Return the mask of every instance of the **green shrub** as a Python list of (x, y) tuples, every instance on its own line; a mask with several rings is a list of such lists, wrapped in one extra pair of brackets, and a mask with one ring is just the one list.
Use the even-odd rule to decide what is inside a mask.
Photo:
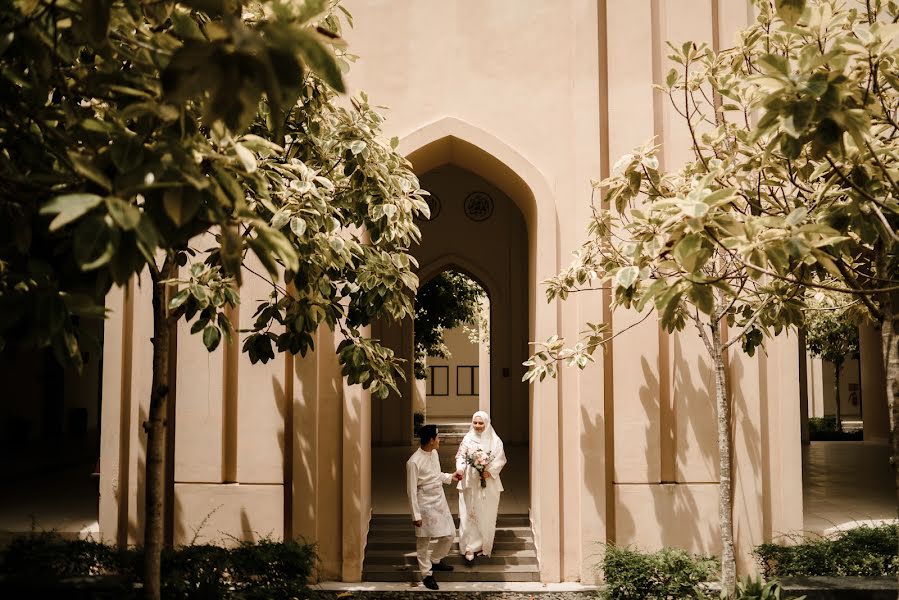
[(809, 434), (810, 441), (863, 441), (863, 429), (851, 431), (842, 431), (837, 428), (836, 420), (835, 416), (827, 416), (825, 417), (812, 417), (808, 418)]
[(233, 578), (242, 584), (242, 598), (253, 598), (278, 600), (302, 597), (317, 557), (314, 546), (295, 541), (277, 542), (264, 540), (254, 544), (245, 542), (231, 552)]
[[(781, 597), (782, 589), (780, 585), (777, 581), (771, 581), (765, 582), (760, 575), (754, 580), (747, 576), (744, 580), (738, 582), (734, 598), (734, 600), (804, 600), (806, 597), (791, 598)], [(722, 599), (727, 597), (722, 593)]]
[(114, 548), (92, 540), (66, 540), (54, 532), (36, 532), (29, 535), (14, 538), (4, 551), (0, 565), (0, 574), (16, 577), (35, 579), (44, 578), (62, 579), (71, 577), (119, 573), (121, 558)]
[(876, 527), (863, 526), (828, 536), (808, 539), (791, 546), (767, 543), (756, 547), (753, 552), (766, 578), (779, 578), (793, 576), (896, 576), (899, 571), (899, 558), (897, 554), (899, 527), (895, 523)]
[[(243, 542), (234, 548), (205, 545), (194, 545), (164, 550), (162, 557), (162, 592), (165, 599), (211, 599), (226, 598), (238, 600), (308, 598), (311, 594), (306, 587), (316, 560), (315, 546), (296, 541), (278, 542), (263, 540), (257, 543)], [(119, 550), (101, 543), (88, 540), (66, 540), (55, 533), (41, 532), (13, 539), (0, 558), (0, 575), (6, 579), (0, 597), (6, 588), (40, 595), (40, 590), (57, 589), (60, 581), (67, 578), (106, 575), (119, 576), (127, 592), (133, 592), (133, 584), (140, 581), (143, 557), (141, 549)]]
[(681, 550), (667, 548), (653, 553), (644, 553), (628, 548), (623, 548), (607, 545), (602, 565), (605, 577), (606, 588), (603, 594), (608, 600), (644, 599), (653, 600), (660, 600), (703, 597), (697, 587), (700, 582), (717, 579), (720, 565), (716, 557), (692, 555)]

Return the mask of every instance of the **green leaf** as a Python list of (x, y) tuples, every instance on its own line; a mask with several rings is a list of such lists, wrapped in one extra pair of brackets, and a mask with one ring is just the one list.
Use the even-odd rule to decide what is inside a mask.
[(144, 146), (137, 136), (122, 136), (114, 140), (110, 147), (110, 156), (114, 164), (120, 173), (126, 173), (135, 169), (141, 165), (144, 157)]
[(195, 216), (201, 206), (193, 193), (185, 193), (184, 188), (167, 188), (163, 195), (163, 205), (166, 213), (176, 226), (180, 227), (185, 225)]
[(305, 29), (296, 29), (295, 34), (295, 46), (302, 61), (336, 91), (342, 94), (346, 91), (341, 71), (332, 51), (321, 42), (318, 36)]
[(40, 214), (54, 214), (58, 215), (50, 222), (49, 231), (55, 231), (78, 219), (95, 207), (103, 202), (103, 197), (93, 194), (69, 194), (55, 197), (49, 202), (40, 208)]
[(666, 85), (670, 88), (674, 86), (677, 81), (679, 76), (678, 71), (674, 69), (670, 69), (666, 77)]
[(73, 248), (75, 260), (83, 271), (88, 271), (98, 268), (109, 262), (115, 251), (116, 243), (115, 235), (117, 231), (111, 229), (103, 218), (98, 216), (94, 216), (82, 220), (75, 230)]
[(635, 282), (639, 273), (638, 267), (634, 266), (630, 266), (618, 270), (615, 276), (615, 284), (617, 287), (630, 288)]
[(108, 191), (112, 189), (112, 184), (108, 177), (100, 170), (86, 157), (82, 156), (75, 152), (69, 150), (68, 155), (74, 169), (78, 174), (90, 180), (99, 185)]
[(129, 231), (135, 229), (139, 223), (141, 218), (141, 211), (135, 206), (114, 196), (110, 196), (105, 199), (106, 205), (110, 215), (117, 225), (123, 229)]
[(785, 224), (788, 226), (796, 226), (805, 219), (808, 214), (808, 209), (805, 207), (799, 207), (790, 212), (790, 213), (785, 220)]
[(783, 56), (775, 54), (764, 54), (757, 60), (767, 74), (775, 76), (781, 75), (789, 78), (790, 72), (789, 62)]
[(203, 342), (209, 352), (216, 349), (221, 340), (221, 333), (218, 327), (214, 325), (208, 325), (203, 331)]
[(271, 256), (276, 256), (281, 259), (287, 269), (294, 272), (298, 271), (299, 265), (299, 259), (293, 246), (285, 236), (279, 231), (262, 224), (257, 224), (255, 228), (257, 235), (256, 239), (257, 245), (253, 245), (257, 255), (272, 275), (277, 275), (277, 269), (273, 270)]
[(240, 162), (246, 172), (252, 174), (257, 170), (257, 163), (256, 158), (252, 151), (251, 151), (240, 143), (235, 143), (234, 148)]
[(688, 292), (688, 296), (696, 307), (702, 312), (706, 314), (711, 314), (714, 309), (714, 296), (712, 286), (705, 284), (693, 284)]
[(290, 220), (290, 226), (291, 230), (298, 238), (302, 237), (307, 227), (306, 221), (299, 217), (294, 216)]
[(357, 155), (364, 151), (367, 146), (366, 142), (363, 140), (354, 140), (350, 143), (349, 148), (353, 155)]
[(702, 245), (702, 239), (700, 235), (696, 234), (688, 234), (681, 239), (676, 245), (673, 252), (676, 259), (681, 266), (689, 273), (695, 273), (697, 270), (697, 260), (699, 257), (699, 250)]
[(81, 17), (84, 25), (84, 29), (88, 40), (92, 47), (99, 50), (106, 45), (111, 13), (112, 0), (83, 0)]
[(190, 289), (183, 289), (176, 294), (171, 300), (169, 304), (169, 310), (173, 310), (176, 309), (184, 303), (191, 295)]
[(789, 26), (794, 26), (801, 17), (805, 7), (805, 0), (776, 0), (775, 3), (777, 15)]
[(173, 23), (173, 29), (176, 34), (183, 39), (188, 39), (200, 41), (205, 41), (205, 37), (199, 27), (196, 21), (188, 11), (182, 9), (176, 8), (173, 12), (171, 16)]

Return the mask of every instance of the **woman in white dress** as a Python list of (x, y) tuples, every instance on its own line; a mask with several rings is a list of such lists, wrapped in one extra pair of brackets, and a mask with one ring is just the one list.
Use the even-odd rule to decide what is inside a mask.
[[(479, 553), (489, 557), (492, 553), (500, 495), (504, 488), (499, 475), (506, 462), (502, 440), (495, 432), (487, 412), (479, 411), (473, 415), (469, 432), (465, 435), (456, 455), (456, 466), (458, 475), (462, 477), (458, 485), (460, 522), (459, 531), (459, 552), (464, 555), (467, 564), (471, 565), (475, 555)], [(480, 449), (485, 455), (489, 452), (492, 457), (484, 470), (483, 476), (486, 486), (481, 485), (481, 473), (467, 462), (466, 455), (474, 453)]]

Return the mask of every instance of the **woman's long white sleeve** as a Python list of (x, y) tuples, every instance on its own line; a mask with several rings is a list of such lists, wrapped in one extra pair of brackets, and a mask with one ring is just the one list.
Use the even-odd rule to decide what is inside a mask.
[(413, 521), (417, 521), (421, 520), (421, 515), (418, 500), (418, 466), (415, 462), (410, 460), (407, 464), (407, 493), (409, 500)]
[(456, 470), (464, 469), (467, 465), (465, 458), (465, 454), (467, 451), (466, 443), (465, 443), (464, 438), (455, 456), (455, 460)]
[(498, 476), (505, 465), (507, 461), (502, 441), (498, 439), (497, 440), (494, 450), (494, 457), (485, 469), (494, 477)]

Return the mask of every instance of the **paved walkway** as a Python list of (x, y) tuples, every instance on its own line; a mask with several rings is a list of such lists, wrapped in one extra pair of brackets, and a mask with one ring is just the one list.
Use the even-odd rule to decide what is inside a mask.
[(894, 485), (894, 475), (889, 463), (890, 450), (888, 445), (868, 442), (840, 441), (821, 441), (811, 443), (803, 448), (804, 528), (807, 532), (825, 534), (864, 524), (877, 524), (897, 520), (897, 501)]
[(10, 537), (10, 533), (23, 533), (31, 531), (55, 531), (66, 537), (96, 538), (99, 531), (98, 520), (98, 481), (91, 476), (95, 463), (91, 461), (62, 467), (51, 471), (0, 483), (0, 543)]
[[(864, 523), (876, 524), (896, 519), (897, 507), (887, 445), (862, 442), (813, 442), (803, 449), (804, 501), (804, 527), (806, 531), (820, 534), (848, 528)], [(0, 532), (28, 532), (34, 526), (39, 530), (52, 530), (83, 536), (97, 531), (97, 483), (90, 476), (94, 464), (82, 463), (36, 477), (0, 482)], [(373, 512), (380, 514), (407, 514), (408, 508), (405, 492), (405, 461), (415, 448), (411, 447), (372, 448), (372, 492)], [(501, 498), (500, 513), (529, 513), (528, 446), (514, 446), (506, 449), (509, 462), (501, 475), (505, 490)], [(446, 444), (439, 450), (444, 469), (449, 471), (457, 447)], [(457, 513), (458, 495), (446, 487), (451, 509)]]

